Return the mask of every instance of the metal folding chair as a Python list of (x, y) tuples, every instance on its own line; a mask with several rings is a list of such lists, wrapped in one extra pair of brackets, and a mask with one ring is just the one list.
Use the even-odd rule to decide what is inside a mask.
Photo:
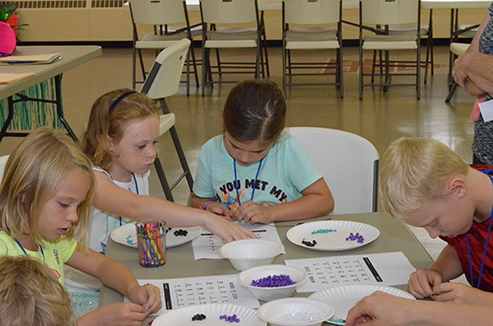
[(173, 141), (183, 172), (175, 182), (170, 187), (165, 174), (162, 165), (158, 157), (156, 157), (154, 164), (165, 195), (168, 200), (174, 201), (172, 191), (185, 177), (191, 192), (193, 188), (193, 179), (182, 147), (175, 127), (175, 115), (169, 111), (165, 98), (173, 95), (178, 92), (180, 81), (185, 59), (190, 45), (190, 40), (186, 39), (182, 40), (166, 48), (157, 56), (148, 76), (143, 85), (141, 92), (145, 94), (150, 98), (159, 101), (163, 113), (160, 117), (160, 136), (169, 131)]

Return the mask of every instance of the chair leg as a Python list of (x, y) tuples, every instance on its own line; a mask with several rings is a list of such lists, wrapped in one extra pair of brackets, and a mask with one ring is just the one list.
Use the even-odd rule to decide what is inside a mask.
[(192, 62), (194, 70), (196, 85), (197, 88), (201, 87), (200, 86), (198, 74), (198, 70), (197, 65), (195, 53), (193, 45), (193, 43), (191, 43), (191, 47), (190, 49), (192, 58)]
[(165, 196), (168, 201), (174, 202), (174, 197), (173, 199), (172, 193), (163, 170), (161, 163), (157, 155), (154, 162), (154, 165), (164, 192)]
[(138, 51), (139, 59), (141, 68), (142, 76), (142, 81), (144, 81), (146, 77), (146, 73), (144, 63), (141, 49), (136, 50)]
[(208, 75), (207, 61), (206, 56), (207, 58), (207, 51), (203, 45), (202, 50), (202, 96), (205, 96), (205, 90), (207, 83), (207, 73)]
[[(188, 164), (182, 147), (176, 130), (175, 126), (173, 126), (169, 129), (175, 148), (176, 152), (180, 161), (182, 167), (183, 173), (171, 187), (167, 186), (170, 191), (173, 190), (176, 185), (185, 177), (187, 181), (190, 191), (193, 191), (193, 180), (190, 169)], [(160, 103), (163, 114), (169, 114), (170, 112), (165, 99), (161, 99)], [(162, 173), (165, 181), (166, 179), (164, 176), (164, 170)], [(163, 185), (163, 190), (167, 193)]]
[(283, 40), (282, 52), (282, 56), (283, 74), (283, 88), (285, 98), (287, 95), (287, 82), (286, 77), (287, 79), (286, 72), (286, 68), (287, 70), (286, 63), (286, 57), (287, 53), (286, 52), (285, 41)]
[(359, 55), (359, 99), (362, 100), (363, 92), (363, 50), (360, 44)]
[(189, 50), (187, 53), (186, 64), (186, 95), (189, 96), (190, 94), (190, 59), (191, 53), (190, 55), (191, 46), (193, 45), (190, 45)]
[(136, 83), (136, 50), (134, 46), (132, 49), (132, 89), (135, 89)]
[(454, 82), (454, 83), (451, 88), (446, 98), (445, 103), (449, 103), (456, 90), (458, 86), (458, 84)]
[(181, 181), (182, 178), (185, 177), (187, 181), (190, 191), (193, 191), (193, 180), (190, 169), (185, 156), (183, 149), (179, 140), (178, 135), (174, 126), (170, 128), (170, 133), (172, 137), (176, 151), (180, 161), (182, 167), (183, 173), (183, 174), (177, 182)]

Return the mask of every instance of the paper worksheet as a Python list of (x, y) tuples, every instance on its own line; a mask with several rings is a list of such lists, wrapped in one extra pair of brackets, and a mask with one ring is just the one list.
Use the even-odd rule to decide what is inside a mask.
[(393, 252), (389, 253), (385, 253), (362, 255), (353, 255), (317, 258), (284, 260), (286, 265), (297, 267), (305, 271), (308, 277), (308, 282), (302, 287), (296, 290), (300, 293), (307, 292), (313, 292), (337, 286), (348, 285), (374, 285), (387, 286), (407, 284), (410, 274), (416, 270), (402, 252)]
[[(162, 315), (168, 310), (194, 305), (221, 303), (228, 303), (240, 305), (255, 309), (260, 307), (259, 301), (253, 297), (249, 291), (238, 286), (237, 281), (237, 273), (230, 275), (223, 275), (174, 279), (150, 280), (138, 280), (140, 285), (150, 284), (154, 285), (160, 289), (162, 303), (163, 305), (162, 309), (152, 315)], [(124, 302), (130, 302), (126, 297)]]
[[(206, 231), (201, 234), (198, 238), (192, 241), (193, 251), (195, 260), (206, 259), (222, 259), (217, 250), (226, 242)], [(270, 240), (281, 243), (279, 235), (274, 224), (275, 223), (263, 224), (236, 223), (250, 230), (260, 239)], [(286, 254), (283, 249), (283, 254)]]

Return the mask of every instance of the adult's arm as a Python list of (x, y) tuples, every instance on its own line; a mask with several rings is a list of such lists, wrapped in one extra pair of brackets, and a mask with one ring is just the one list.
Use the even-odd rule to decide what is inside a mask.
[(493, 56), (479, 53), (479, 44), (482, 34), (490, 19), (489, 13), (487, 13), (483, 19), (470, 45), (464, 54), (457, 59), (454, 64), (453, 74), (454, 78), (458, 85), (472, 95), (476, 96), (481, 95), (486, 93), (493, 94), (493, 81), (492, 77), (493, 69)]

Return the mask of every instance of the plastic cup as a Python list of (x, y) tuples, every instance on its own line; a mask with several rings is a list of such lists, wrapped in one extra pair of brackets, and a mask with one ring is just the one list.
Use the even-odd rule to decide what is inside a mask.
[(156, 267), (164, 265), (166, 261), (165, 255), (166, 245), (166, 230), (164, 221), (152, 220), (142, 220), (136, 223), (136, 229), (138, 242), (139, 262), (141, 266), (148, 267)]

